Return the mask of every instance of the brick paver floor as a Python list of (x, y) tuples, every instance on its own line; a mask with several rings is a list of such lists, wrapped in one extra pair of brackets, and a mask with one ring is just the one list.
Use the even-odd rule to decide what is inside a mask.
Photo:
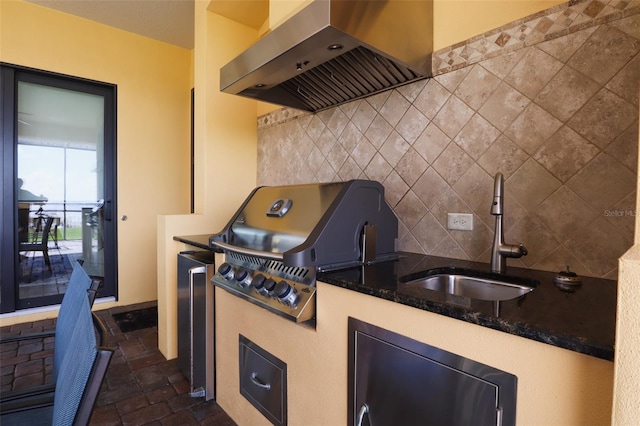
[[(189, 396), (189, 384), (180, 371), (176, 360), (166, 360), (157, 348), (157, 327), (152, 327), (126, 333), (121, 332), (112, 316), (116, 313), (155, 306), (156, 302), (151, 302), (99, 311), (99, 306), (93, 306), (109, 331), (109, 346), (116, 349), (91, 420), (91, 425), (197, 425), (228, 426), (236, 425), (215, 402)], [(0, 392), (51, 382), (53, 358), (53, 338), (2, 344), (0, 350)], [(0, 328), (0, 337), (55, 329), (55, 320), (43, 320)]]

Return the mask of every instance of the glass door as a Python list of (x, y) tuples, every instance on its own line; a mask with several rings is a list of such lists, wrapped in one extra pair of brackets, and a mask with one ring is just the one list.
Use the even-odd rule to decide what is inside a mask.
[[(99, 296), (115, 296), (115, 222), (111, 220), (115, 188), (115, 115), (113, 109), (116, 89), (112, 86), (24, 70), (13, 69), (13, 150), (12, 155), (14, 191), (12, 214), (14, 219), (13, 281), (9, 284), (3, 279), (1, 291), (2, 312), (59, 303), (63, 297), (74, 263), (80, 260), (89, 274), (104, 279), (104, 285)], [(3, 245), (3, 278), (10, 256)], [(7, 73), (3, 74), (3, 87), (8, 87), (5, 81)], [(10, 143), (5, 136), (4, 144)]]

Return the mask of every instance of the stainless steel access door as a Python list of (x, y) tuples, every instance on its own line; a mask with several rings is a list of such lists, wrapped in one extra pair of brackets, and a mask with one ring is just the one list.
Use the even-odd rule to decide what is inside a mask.
[(207, 251), (189, 251), (179, 253), (178, 258), (178, 359), (180, 370), (190, 382), (191, 386), (190, 392), (192, 397), (203, 397), (207, 400), (215, 399), (214, 312), (214, 287), (211, 280), (215, 272), (213, 252)]

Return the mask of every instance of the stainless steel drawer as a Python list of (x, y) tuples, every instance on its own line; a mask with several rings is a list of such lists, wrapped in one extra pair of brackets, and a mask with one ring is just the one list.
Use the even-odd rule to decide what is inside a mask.
[(274, 425), (287, 425), (287, 368), (286, 364), (240, 334), (239, 339), (240, 393)]

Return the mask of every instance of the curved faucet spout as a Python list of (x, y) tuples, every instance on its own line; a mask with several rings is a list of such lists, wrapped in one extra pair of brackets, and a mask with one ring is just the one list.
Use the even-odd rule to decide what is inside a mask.
[(491, 256), (491, 264), (492, 272), (502, 273), (506, 273), (506, 258), (519, 258), (528, 254), (527, 249), (521, 244), (517, 245), (507, 244), (504, 241), (503, 224), (502, 220), (503, 216), (503, 207), (504, 179), (502, 173), (497, 173), (494, 182), (494, 189), (493, 200), (491, 208), (491, 214), (496, 216), (494, 235)]

